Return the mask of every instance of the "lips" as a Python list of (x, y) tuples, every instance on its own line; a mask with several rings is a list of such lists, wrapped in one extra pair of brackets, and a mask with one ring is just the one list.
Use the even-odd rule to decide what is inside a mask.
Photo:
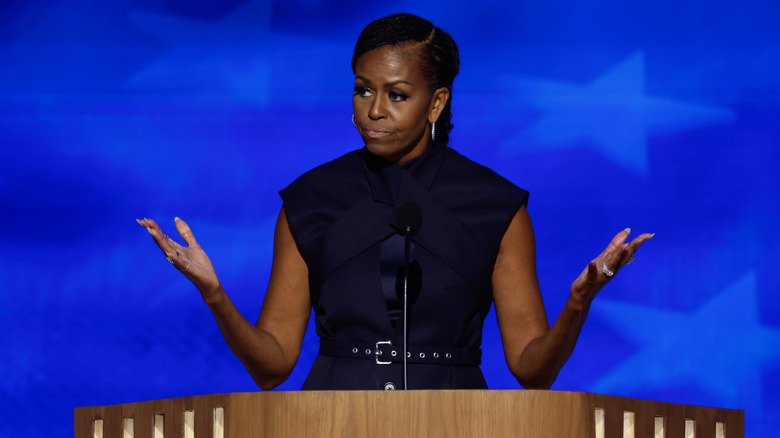
[(391, 134), (391, 132), (380, 128), (363, 128), (366, 133), (368, 137), (377, 139), (380, 138), (385, 137)]

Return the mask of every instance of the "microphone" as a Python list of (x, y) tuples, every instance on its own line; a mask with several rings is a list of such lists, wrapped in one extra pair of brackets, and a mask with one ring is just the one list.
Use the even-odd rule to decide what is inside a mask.
[(422, 220), (422, 216), (420, 208), (415, 202), (410, 201), (403, 204), (399, 209), (396, 218), (396, 222), (400, 230), (400, 234), (406, 238), (409, 237), (414, 236), (421, 227)]
[(408, 390), (407, 381), (408, 334), (407, 336), (408, 322), (408, 294), (409, 272), (409, 266), (411, 237), (415, 235), (420, 229), (422, 222), (422, 216), (420, 208), (415, 202), (409, 201), (404, 204), (399, 208), (396, 219), (401, 234), (404, 238), (404, 254), (403, 277), (403, 384), (404, 390)]

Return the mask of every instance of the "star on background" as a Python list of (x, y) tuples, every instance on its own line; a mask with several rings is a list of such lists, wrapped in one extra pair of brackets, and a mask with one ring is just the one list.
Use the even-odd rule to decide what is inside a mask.
[(589, 141), (589, 145), (619, 166), (643, 176), (647, 174), (647, 140), (649, 134), (674, 133), (704, 126), (726, 123), (734, 120), (734, 113), (728, 109), (684, 103), (673, 100), (649, 96), (645, 91), (644, 57), (640, 52), (631, 56), (588, 85), (582, 86), (546, 81), (518, 78), (508, 79), (509, 87), (513, 89), (517, 100), (541, 111), (543, 115), (530, 128), (508, 139), (501, 147), (503, 152), (510, 153), (528, 149), (553, 150), (569, 148), (581, 141)]
[(749, 410), (755, 413), (761, 411), (762, 397), (761, 366), (780, 359), (780, 330), (763, 326), (758, 318), (757, 295), (755, 273), (749, 272), (693, 312), (687, 313), (601, 300), (590, 312), (640, 346), (638, 351), (593, 383), (592, 392), (608, 393), (618, 391), (629, 393), (673, 385), (694, 386), (716, 397), (722, 406)]

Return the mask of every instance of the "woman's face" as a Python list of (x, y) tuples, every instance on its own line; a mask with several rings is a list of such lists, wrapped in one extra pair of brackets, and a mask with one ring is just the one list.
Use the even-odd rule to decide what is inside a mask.
[(437, 120), (449, 96), (449, 90), (445, 87), (432, 92), (417, 62), (418, 55), (413, 47), (394, 48), (390, 46), (382, 46), (360, 56), (355, 65), (355, 87), (353, 97), (353, 108), (359, 132), (369, 151), (390, 161), (400, 162), (422, 155), (431, 139), (430, 132), (431, 123)]

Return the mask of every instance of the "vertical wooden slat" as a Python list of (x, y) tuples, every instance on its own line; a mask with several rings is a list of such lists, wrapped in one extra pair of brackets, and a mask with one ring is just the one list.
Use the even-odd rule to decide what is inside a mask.
[(654, 416), (654, 438), (666, 438), (665, 429), (665, 417), (661, 416)]
[(721, 422), (716, 422), (715, 427), (716, 432), (715, 434), (715, 438), (726, 438), (726, 436), (725, 423)]
[(630, 411), (624, 411), (623, 414), (623, 435), (622, 433), (623, 438), (635, 438), (635, 413)]
[(213, 410), (213, 419), (212, 438), (224, 438), (225, 412), (224, 407), (215, 407)]
[(95, 419), (93, 422), (93, 438), (103, 438), (104, 436), (104, 430), (103, 432), (104, 426), (103, 419)]
[(164, 418), (165, 418), (163, 414), (154, 414), (153, 427), (153, 438), (164, 438), (165, 434), (164, 429)]
[(184, 415), (183, 438), (195, 438), (195, 410), (186, 410), (184, 411)]
[(690, 418), (686, 418), (685, 421), (685, 431), (684, 438), (695, 438), (696, 436), (696, 423), (695, 419)]
[(134, 438), (134, 419), (131, 417), (124, 417), (122, 420), (123, 434), (123, 438)]
[(595, 432), (595, 438), (605, 438), (605, 412), (604, 408), (597, 408), (594, 410)]

